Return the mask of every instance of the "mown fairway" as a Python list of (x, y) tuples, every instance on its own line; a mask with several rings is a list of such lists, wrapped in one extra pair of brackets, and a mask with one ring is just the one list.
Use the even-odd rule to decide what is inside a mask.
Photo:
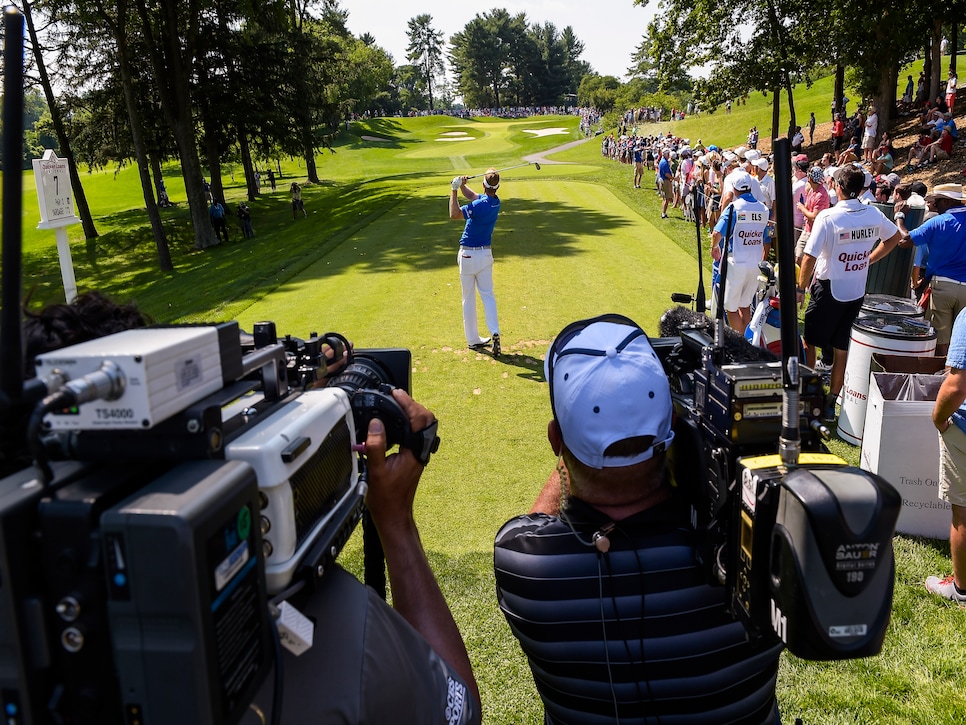
[[(462, 335), (456, 249), (461, 223), (449, 221), (446, 207), (451, 177), (522, 163), (522, 157), (578, 138), (576, 118), (462, 120), (433, 116), (421, 119), (379, 119), (356, 125), (318, 158), (322, 184), (305, 187), (306, 219), (292, 220), (286, 188), (293, 177), (305, 181), (296, 161), (283, 162), (284, 180), (252, 204), (256, 238), (244, 241), (235, 227), (230, 246), (192, 253), (177, 168), (166, 168), (168, 192), (179, 207), (164, 212), (177, 270), (169, 275), (158, 274), (132, 168), (82, 174), (100, 231), (95, 258), (87, 258), (82, 239), (73, 246), (79, 287), (105, 290), (121, 301), (133, 298), (160, 322), (237, 319), (246, 330), (257, 320), (274, 319), (281, 334), (339, 331), (361, 346), (399, 346), (413, 350), (413, 394), (439, 416), (442, 446), (423, 476), (416, 509), (423, 541), (466, 639), (484, 697), (486, 723), (542, 723), (542, 712), (528, 669), (497, 608), (491, 569), (492, 536), (507, 518), (527, 510), (555, 461), (545, 438), (549, 409), (542, 358), (554, 334), (573, 319), (611, 311), (627, 314), (653, 333), (672, 291), (693, 292), (696, 282), (695, 231), (677, 218), (661, 222), (649, 171), (642, 190), (631, 189), (631, 168), (599, 159), (599, 138), (552, 157), (569, 165), (544, 164), (507, 171), (500, 192), (504, 207), (494, 237), (495, 281), (505, 353), (501, 360), (467, 350)], [(821, 664), (784, 658), (779, 691), (785, 723), (802, 716), (807, 723), (966, 723), (966, 699), (960, 686), (964, 663), (963, 611), (929, 599), (920, 583), (926, 575), (948, 570), (948, 546), (898, 537), (899, 570), (892, 625), (882, 656), (854, 662)], [(35, 302), (62, 299), (52, 233), (34, 231), (37, 217), (31, 177), (25, 180), (26, 289), (36, 287)], [(362, 571), (358, 535), (342, 557), (349, 569)], [(243, 186), (225, 176), (230, 206), (242, 200)], [(759, 128), (765, 128), (766, 102), (753, 98), (746, 108), (760, 110)], [(554, 127), (565, 132), (543, 136), (527, 132)], [(856, 461), (856, 449), (835, 450)]]

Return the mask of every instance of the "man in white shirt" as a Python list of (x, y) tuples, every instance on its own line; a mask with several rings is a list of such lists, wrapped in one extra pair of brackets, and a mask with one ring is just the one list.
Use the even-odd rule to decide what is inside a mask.
[[(862, 204), (858, 199), (864, 180), (864, 171), (848, 164), (835, 172), (834, 181), (839, 200), (836, 205), (820, 212), (816, 218), (802, 258), (798, 289), (799, 301), (803, 301), (806, 287), (811, 282), (809, 303), (804, 316), (804, 335), (807, 365), (814, 368), (817, 348), (834, 347), (834, 358), (830, 379), (830, 391), (826, 403), (825, 418), (835, 418), (835, 401), (843, 385), (851, 328), (862, 306), (869, 266), (889, 254), (902, 238), (898, 228), (874, 206)], [(873, 250), (878, 239), (880, 244)]]

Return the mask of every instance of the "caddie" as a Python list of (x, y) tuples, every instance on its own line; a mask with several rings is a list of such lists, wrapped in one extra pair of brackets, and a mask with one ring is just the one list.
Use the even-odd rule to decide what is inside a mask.
[[(839, 201), (833, 206), (820, 212), (816, 217), (803, 254), (797, 291), (800, 304), (809, 285), (810, 300), (804, 316), (804, 336), (807, 365), (814, 368), (817, 348), (834, 348), (834, 358), (830, 376), (830, 388), (825, 407), (825, 420), (835, 420), (835, 401), (843, 385), (851, 328), (862, 307), (870, 264), (874, 264), (892, 251), (900, 240), (899, 228), (874, 206), (861, 203), (858, 199), (863, 189), (865, 171), (850, 164), (837, 170), (833, 176), (833, 184)], [(879, 239), (881, 244), (872, 249)]]
[(766, 236), (769, 218), (769, 211), (766, 205), (755, 198), (752, 192), (752, 178), (746, 171), (736, 171), (729, 176), (736, 196), (722, 214), (713, 231), (711, 253), (713, 259), (720, 260), (722, 253), (722, 240), (727, 240), (728, 255), (728, 268), (724, 293), (724, 303), (730, 326), (743, 334), (751, 319), (751, 303), (757, 289), (758, 264), (767, 258), (770, 244)]

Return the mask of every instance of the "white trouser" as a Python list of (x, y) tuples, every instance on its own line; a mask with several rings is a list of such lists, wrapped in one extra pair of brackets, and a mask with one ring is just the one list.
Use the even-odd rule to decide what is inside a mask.
[(481, 339), (479, 334), (475, 295), (477, 290), (483, 303), (486, 322), (491, 334), (499, 332), (496, 303), (493, 291), (493, 279), (492, 275), (493, 261), (491, 248), (474, 248), (460, 247), (458, 254), (458, 264), (460, 275), (462, 294), (462, 307), (464, 332), (468, 345), (478, 344)]

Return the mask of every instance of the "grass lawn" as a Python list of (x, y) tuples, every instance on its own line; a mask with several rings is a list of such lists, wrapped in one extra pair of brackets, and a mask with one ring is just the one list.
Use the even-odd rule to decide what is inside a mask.
[[(168, 169), (168, 191), (177, 207), (163, 212), (177, 270), (169, 274), (158, 273), (132, 168), (82, 175), (100, 229), (95, 258), (87, 258), (78, 228), (72, 229), (79, 287), (105, 290), (120, 300), (134, 299), (160, 322), (236, 319), (248, 330), (256, 320), (274, 319), (281, 334), (340, 331), (360, 346), (402, 346), (413, 350), (413, 394), (439, 416), (442, 447), (424, 474), (416, 504), (423, 541), (467, 643), (484, 698), (485, 723), (542, 723), (542, 711), (525, 661), (496, 607), (492, 570), (492, 536), (507, 518), (527, 510), (555, 462), (545, 435), (550, 413), (542, 360), (553, 334), (574, 319), (611, 311), (627, 314), (653, 333), (673, 291), (694, 292), (696, 277), (696, 230), (679, 219), (661, 220), (650, 171), (641, 190), (631, 188), (632, 168), (600, 159), (598, 139), (553, 156), (566, 164), (508, 170), (500, 192), (504, 207), (494, 236), (495, 280), (505, 354), (500, 360), (467, 350), (463, 341), (455, 254), (460, 225), (447, 217), (450, 178), (518, 164), (522, 157), (578, 138), (576, 118), (463, 120), (434, 116), (418, 119), (379, 119), (355, 125), (318, 159), (322, 183), (304, 188), (307, 219), (292, 220), (286, 189), (291, 178), (305, 179), (295, 160), (283, 161), (284, 177), (275, 193), (264, 193), (252, 206), (256, 238), (244, 241), (236, 229), (231, 244), (203, 252), (191, 252), (183, 190), (176, 185), (176, 169)], [(802, 716), (805, 723), (965, 723), (963, 610), (932, 600), (920, 586), (925, 575), (949, 570), (948, 544), (897, 537), (898, 570), (893, 619), (882, 655), (845, 663), (813, 663), (784, 655), (778, 692), (786, 723)], [(25, 214), (25, 286), (35, 288), (36, 303), (62, 299), (52, 233), (36, 232), (36, 201), (28, 178)], [(721, 144), (741, 142), (752, 124), (764, 129), (771, 116), (767, 104), (753, 100), (729, 117), (734, 140), (715, 127), (696, 125), (690, 136)], [(351, 570), (361, 571), (361, 545), (357, 534), (341, 559)], [(242, 199), (241, 177), (225, 179), (229, 205)], [(856, 463), (858, 450), (838, 442), (834, 451)], [(528, 132), (560, 127), (563, 133), (543, 136)]]

